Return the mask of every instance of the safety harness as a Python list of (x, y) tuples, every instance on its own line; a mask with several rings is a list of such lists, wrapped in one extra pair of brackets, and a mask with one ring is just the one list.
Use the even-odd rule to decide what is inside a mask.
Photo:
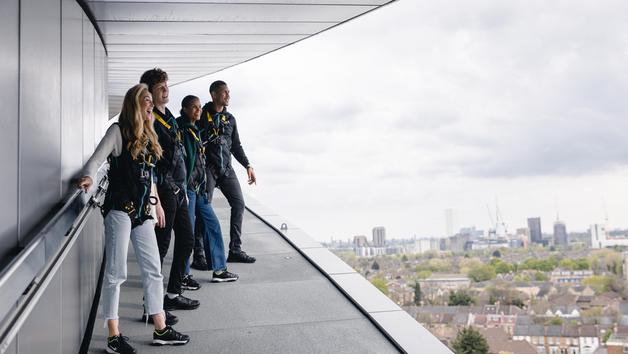
[(151, 212), (151, 205), (155, 205), (156, 201), (151, 196), (151, 188), (153, 172), (157, 158), (151, 151), (150, 144), (134, 159), (127, 147), (128, 141), (123, 137), (123, 147), (121, 155), (117, 157), (111, 155), (108, 157), (109, 167), (108, 173), (109, 185), (101, 210), (105, 217), (111, 210), (117, 210), (125, 212), (132, 221), (132, 228), (141, 225), (146, 219), (152, 219)]

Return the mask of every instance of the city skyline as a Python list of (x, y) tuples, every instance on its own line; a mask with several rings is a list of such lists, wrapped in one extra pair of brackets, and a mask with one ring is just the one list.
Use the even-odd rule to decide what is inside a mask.
[[(627, 228), (628, 199), (628, 146), (626, 140), (628, 105), (623, 98), (628, 90), (628, 74), (622, 64), (628, 60), (628, 49), (621, 33), (628, 31), (628, 3), (610, 2), (601, 7), (585, 2), (558, 2), (548, 6), (545, 2), (505, 3), (499, 1), (428, 3), (400, 1), (314, 37), (248, 63), (173, 88), (170, 109), (176, 112), (183, 94), (193, 93), (208, 101), (207, 87), (215, 78), (229, 82), (232, 96), (230, 110), (235, 114), (245, 150), (257, 172), (258, 186), (245, 186), (243, 191), (319, 240), (370, 232), (370, 224), (386, 225), (389, 235), (436, 235), (444, 232), (443, 210), (451, 208), (459, 211), (458, 223), (486, 229), (491, 224), (485, 207), (498, 198), (502, 218), (513, 230), (531, 216), (542, 217), (542, 229), (551, 230), (556, 208), (570, 230), (586, 230), (590, 224), (606, 222), (609, 228)], [(244, 169), (236, 167), (242, 182)]]
[[(628, 230), (620, 227), (613, 227), (609, 228), (602, 222), (593, 222), (583, 229), (576, 229), (569, 227), (569, 222), (562, 219), (557, 219), (555, 215), (554, 219), (546, 222), (550, 227), (545, 228), (541, 226), (541, 234), (544, 240), (552, 239), (555, 242), (554, 238), (557, 231), (562, 235), (563, 231), (566, 235), (575, 234), (590, 233), (590, 228), (594, 226), (599, 226), (604, 228), (606, 232), (617, 231), (624, 231)], [(477, 231), (487, 233), (492, 227), (487, 225), (485, 226), (477, 224), (470, 224), (468, 225), (462, 225), (451, 235), (447, 235), (447, 226), (444, 227), (442, 232), (438, 234), (421, 234), (417, 233), (405, 235), (393, 235), (386, 232), (386, 239), (391, 240), (409, 240), (415, 238), (444, 238), (461, 234), (465, 230), (473, 229)], [(366, 237), (365, 234), (355, 233), (344, 236), (338, 235), (331, 235), (320, 241), (327, 241), (331, 240), (340, 241), (352, 240), (355, 237)], [(530, 233), (528, 223), (520, 223), (522, 224), (508, 225), (508, 234), (514, 236), (518, 234), (520, 230), (525, 229)], [(374, 225), (370, 227), (373, 232), (375, 228), (381, 227), (387, 230), (387, 225)], [(530, 217), (529, 219), (534, 219), (539, 218), (542, 226), (544, 222), (542, 217)], [(542, 231), (545, 229), (551, 231)], [(444, 220), (447, 220), (445, 216)]]

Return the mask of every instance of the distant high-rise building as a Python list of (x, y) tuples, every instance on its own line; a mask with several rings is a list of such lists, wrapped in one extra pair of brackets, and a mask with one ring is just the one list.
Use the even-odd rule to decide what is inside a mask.
[(366, 236), (362, 235), (356, 235), (358, 236), (354, 236), (354, 238), (353, 242), (355, 247), (366, 247), (368, 246), (368, 242)]
[(566, 230), (566, 226), (564, 222), (557, 220), (554, 224), (554, 244), (557, 246), (564, 246), (568, 245), (569, 241), (568, 240), (568, 235)]
[(452, 236), (456, 234), (458, 230), (458, 214), (456, 210), (454, 209), (446, 209), (445, 211), (446, 231), (446, 235), (447, 237)]
[(542, 232), (541, 227), (541, 221), (540, 217), (535, 217), (533, 218), (528, 218), (528, 227), (530, 234), (530, 239), (531, 243), (543, 244)]
[(623, 264), (624, 282), (625, 282), (623, 286), (628, 287), (628, 252), (623, 252), (622, 257), (623, 255)]
[(525, 228), (520, 228), (516, 229), (516, 237), (522, 241), (523, 245), (523, 247), (527, 248), (530, 242), (530, 234), (529, 229), (524, 227)]
[(591, 247), (596, 249), (603, 248), (607, 246), (607, 237), (606, 230), (604, 225), (598, 224), (594, 224), (590, 226)]
[(383, 247), (385, 246), (385, 242), (386, 234), (385, 227), (381, 226), (377, 226), (379, 227), (374, 227), (372, 230), (372, 236), (373, 246), (376, 247)]

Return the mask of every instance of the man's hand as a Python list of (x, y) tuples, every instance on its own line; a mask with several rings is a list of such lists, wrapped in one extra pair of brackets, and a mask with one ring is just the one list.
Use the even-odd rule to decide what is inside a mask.
[(162, 204), (158, 202), (156, 206), (157, 226), (157, 227), (162, 228), (166, 227), (165, 226), (165, 214), (163, 209), (161, 205)]
[(247, 168), (248, 182), (249, 185), (256, 184), (256, 176), (253, 167), (250, 166)]
[(91, 177), (87, 176), (82, 176), (77, 182), (77, 187), (85, 192), (87, 192), (93, 184), (93, 181)]

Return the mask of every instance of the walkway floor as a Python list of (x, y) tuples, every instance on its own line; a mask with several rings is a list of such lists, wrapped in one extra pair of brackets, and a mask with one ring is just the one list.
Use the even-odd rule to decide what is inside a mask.
[[(258, 259), (255, 264), (229, 264), (229, 270), (240, 275), (240, 279), (232, 283), (215, 284), (207, 282), (211, 273), (193, 270), (194, 278), (203, 285), (199, 291), (186, 291), (185, 295), (200, 301), (201, 305), (197, 310), (172, 312), (181, 320), (174, 328), (191, 336), (190, 344), (179, 347), (151, 347), (152, 325), (147, 327), (140, 321), (141, 313), (142, 285), (132, 246), (130, 247), (128, 279), (122, 288), (120, 303), (120, 327), (122, 332), (140, 352), (167, 353), (395, 353), (399, 352), (382, 333), (328, 280), (276, 232), (252, 214), (245, 212), (243, 230), (243, 249)], [(103, 319), (99, 309), (89, 353), (103, 353), (107, 334)], [(220, 220), (226, 245), (228, 241), (229, 206), (217, 190), (214, 208)], [(168, 274), (171, 258), (167, 258), (164, 265), (164, 273)]]

